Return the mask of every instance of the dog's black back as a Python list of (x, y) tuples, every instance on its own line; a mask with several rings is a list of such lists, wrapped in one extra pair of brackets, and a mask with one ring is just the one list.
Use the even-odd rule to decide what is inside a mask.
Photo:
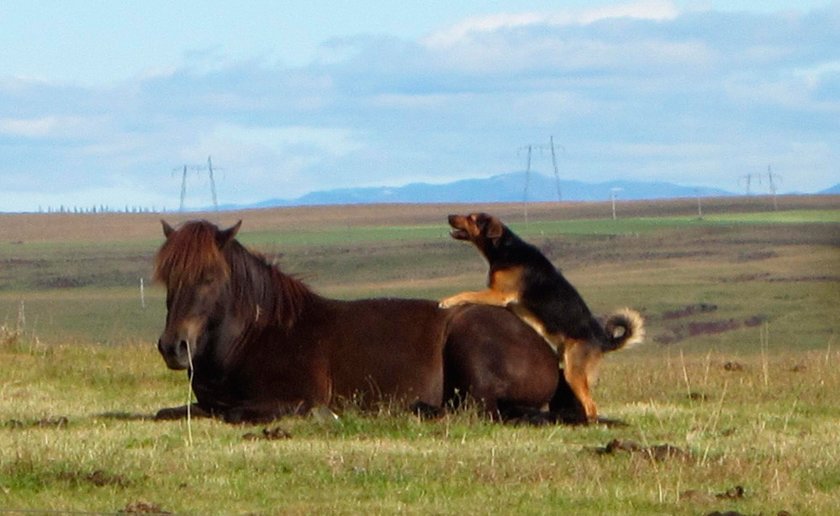
[(519, 301), (521, 305), (536, 316), (543, 324), (547, 332), (551, 334), (560, 333), (569, 338), (583, 340), (594, 340), (605, 346), (609, 346), (609, 340), (603, 328), (595, 318), (578, 292), (540, 250), (520, 238), (504, 225), (502, 236), (493, 242), (486, 242), (482, 249), (489, 263), (491, 275), (496, 270), (522, 267), (522, 289)]

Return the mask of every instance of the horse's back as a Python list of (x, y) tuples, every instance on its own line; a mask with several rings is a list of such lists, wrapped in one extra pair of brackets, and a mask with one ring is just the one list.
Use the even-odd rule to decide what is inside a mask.
[(458, 398), (468, 394), (481, 403), (489, 412), (494, 412), (503, 405), (539, 409), (547, 406), (555, 392), (560, 378), (557, 356), (540, 336), (507, 309), (483, 305), (470, 305), (453, 309), (445, 352), (445, 398)]
[(434, 301), (390, 298), (374, 298), (350, 301), (326, 300), (320, 308), (322, 313), (315, 315), (316, 323), (313, 327), (318, 339), (326, 346), (333, 392), (336, 397), (362, 397), (362, 401), (390, 398), (411, 403), (418, 401), (438, 407), (442, 402), (443, 380), (443, 349), (446, 327), (446, 314)]

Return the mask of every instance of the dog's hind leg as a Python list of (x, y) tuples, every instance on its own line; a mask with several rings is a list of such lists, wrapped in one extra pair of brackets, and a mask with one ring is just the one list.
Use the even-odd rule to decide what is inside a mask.
[(597, 366), (601, 353), (589, 346), (587, 342), (568, 339), (565, 341), (564, 360), (564, 375), (567, 382), (572, 391), (583, 406), (588, 422), (596, 422), (598, 417), (596, 405), (590, 392), (589, 378), (591, 369)]

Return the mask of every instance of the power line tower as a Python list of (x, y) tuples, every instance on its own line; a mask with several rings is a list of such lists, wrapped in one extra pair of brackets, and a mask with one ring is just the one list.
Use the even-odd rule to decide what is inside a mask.
[[(518, 151), (527, 151), (527, 159), (525, 181), (523, 203), (526, 223), (528, 218), (527, 209), (529, 186), (530, 188), (532, 156), (535, 149), (544, 152), (550, 152), (555, 180), (555, 184), (558, 202), (562, 201), (562, 191), (561, 187), (555, 147), (553, 136), (550, 136), (550, 140), (548, 145), (540, 144), (530, 144), (520, 147)], [(564, 147), (560, 146), (561, 150), (565, 151)]]
[(751, 185), (753, 177), (757, 179), (760, 184), (761, 180), (761, 176), (756, 174), (749, 173), (744, 175), (739, 178), (739, 185), (744, 183), (745, 187), (745, 194), (749, 197), (751, 194)]
[(214, 176), (214, 171), (211, 158), (209, 155), (207, 161), (207, 165), (183, 165), (183, 168), (179, 167), (173, 169), (173, 173), (182, 170), (180, 197), (179, 211), (184, 212), (184, 207), (186, 194), (187, 172), (190, 171), (194, 171), (199, 173), (207, 170), (210, 183), (212, 199), (214, 210), (218, 210), (218, 206), (216, 188)]
[(523, 195), (523, 204), (524, 216), (526, 224), (528, 223), (528, 191), (529, 189), (531, 166), (533, 145), (528, 145), (523, 149), (527, 149), (527, 160), (525, 182), (524, 190)]
[[(554, 141), (553, 140), (553, 134), (550, 138), (550, 146), (552, 162), (555, 178), (555, 183), (557, 191), (558, 202), (562, 201), (562, 190), (561, 190), (559, 174), (557, 163)], [(565, 150), (561, 145), (561, 149), (562, 147), (565, 153)]]
[(773, 203), (773, 208), (775, 212), (778, 208), (777, 201), (777, 195), (776, 197), (777, 190), (775, 180), (781, 181), (782, 177), (773, 172), (771, 165), (768, 165), (767, 172), (768, 183), (769, 191), (772, 197)]

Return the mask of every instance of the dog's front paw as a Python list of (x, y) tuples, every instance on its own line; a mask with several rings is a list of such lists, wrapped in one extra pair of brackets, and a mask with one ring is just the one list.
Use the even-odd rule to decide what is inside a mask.
[(445, 309), (450, 308), (461, 304), (456, 297), (449, 297), (440, 301), (438, 307)]

